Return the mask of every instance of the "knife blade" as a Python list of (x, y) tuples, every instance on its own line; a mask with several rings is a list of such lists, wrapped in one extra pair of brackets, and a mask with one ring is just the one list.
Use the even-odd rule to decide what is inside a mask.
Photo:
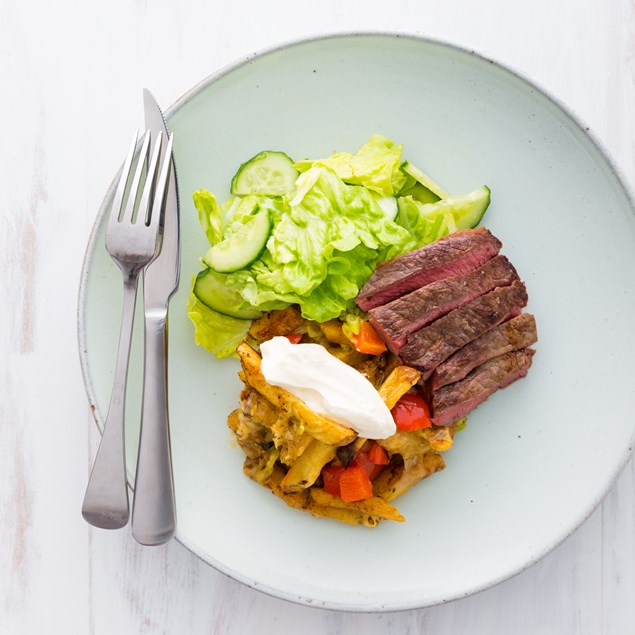
[[(180, 214), (176, 168), (172, 159), (169, 183), (164, 202), (164, 215), (162, 245), (160, 254), (144, 272), (144, 316), (145, 320), (144, 373), (141, 423), (132, 515), (132, 533), (135, 540), (144, 545), (160, 545), (171, 539), (176, 531), (176, 512), (169, 425), (167, 357), (168, 353), (168, 311), (170, 299), (178, 288), (180, 272)], [(153, 146), (161, 131), (164, 139), (161, 152), (163, 160), (169, 134), (162, 112), (150, 91), (144, 88), (143, 95), (146, 128), (151, 131)]]

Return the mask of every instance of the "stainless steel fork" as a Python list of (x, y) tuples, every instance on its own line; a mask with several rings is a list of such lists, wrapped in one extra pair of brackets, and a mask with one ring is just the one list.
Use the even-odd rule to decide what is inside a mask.
[(89, 524), (108, 529), (117, 529), (126, 525), (129, 517), (129, 505), (125, 459), (124, 425), (126, 384), (138, 281), (141, 271), (156, 258), (161, 248), (163, 205), (155, 206), (154, 200), (164, 200), (170, 167), (172, 139), (169, 139), (163, 162), (160, 166), (162, 137), (160, 132), (150, 157), (151, 132), (147, 131), (142, 140), (141, 149), (130, 187), (125, 207), (122, 211), (134, 160), (138, 138), (135, 134), (120, 177), (106, 231), (106, 249), (121, 270), (123, 277), (123, 310), (114, 382), (103, 434), (87, 487), (82, 508), (82, 516)]

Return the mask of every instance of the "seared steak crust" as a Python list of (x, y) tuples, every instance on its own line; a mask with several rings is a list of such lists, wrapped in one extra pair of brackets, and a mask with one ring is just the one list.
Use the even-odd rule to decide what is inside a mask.
[(491, 359), (512, 351), (525, 348), (534, 344), (537, 340), (536, 322), (534, 316), (528, 313), (524, 313), (492, 329), (466, 345), (438, 366), (435, 370), (430, 380), (432, 389), (434, 390), (462, 379), (471, 371), (478, 366)]
[(431, 410), (434, 424), (439, 426), (448, 425), (465, 416), (483, 402), (493, 393), (497, 390), (506, 387), (514, 381), (526, 375), (532, 361), (532, 357), (535, 351), (529, 348), (506, 353), (488, 361), (472, 370), (464, 379), (441, 388), (432, 393)]
[(526, 289), (522, 281), (518, 280), (509, 286), (497, 288), (440, 318), (428, 326), (411, 335), (400, 351), (400, 357), (407, 364), (413, 366), (422, 372), (421, 380), (426, 380), (439, 364), (467, 344), (499, 324), (520, 313), (528, 300)]
[(431, 283), (393, 301), (370, 310), (370, 321), (386, 342), (393, 353), (397, 354), (411, 334), (451, 311), (498, 287), (507, 286), (519, 278), (513, 266), (505, 256), (498, 255), (479, 267), (465, 274), (451, 277)]
[(359, 307), (365, 311), (390, 301), (420, 287), (445, 278), (466, 273), (478, 267), (497, 255), (503, 244), (485, 228), (478, 228), (453, 233), (419, 249), (402, 255), (379, 265), (361, 291), (356, 300)]

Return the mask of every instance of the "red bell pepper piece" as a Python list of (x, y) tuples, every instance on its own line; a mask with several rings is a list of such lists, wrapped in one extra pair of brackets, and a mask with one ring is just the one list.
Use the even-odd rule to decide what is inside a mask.
[(405, 431), (410, 431), (432, 427), (429, 408), (425, 400), (419, 393), (410, 392), (403, 395), (391, 411), (394, 420), (398, 430)]
[(339, 465), (335, 466), (328, 465), (328, 466), (323, 467), (322, 471), (323, 487), (324, 491), (334, 496), (341, 497), (340, 488), (340, 481), (341, 475), (344, 471), (344, 467)]
[(389, 458), (385, 450), (382, 446), (375, 442), (373, 444), (368, 452), (368, 459), (373, 463), (378, 466), (388, 465), (389, 461)]
[(371, 481), (364, 469), (356, 465), (352, 464), (342, 472), (340, 478), (340, 491), (342, 500), (349, 502), (357, 501), (372, 497), (373, 493)]

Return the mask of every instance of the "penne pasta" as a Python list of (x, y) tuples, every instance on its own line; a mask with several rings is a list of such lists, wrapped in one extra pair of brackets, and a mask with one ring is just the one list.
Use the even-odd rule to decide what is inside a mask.
[(242, 363), (246, 381), (256, 390), (281, 410), (289, 419), (296, 420), (301, 423), (308, 434), (328, 445), (338, 446), (347, 444), (357, 436), (355, 431), (314, 412), (301, 400), (284, 389), (268, 384), (260, 370), (261, 356), (250, 346), (244, 342), (236, 349)]
[(314, 439), (302, 454), (291, 466), (281, 483), (282, 491), (289, 492), (298, 491), (312, 486), (320, 475), (322, 468), (328, 463), (335, 458), (336, 452), (336, 447), (324, 444), (316, 439)]
[[(280, 468), (275, 467), (270, 477), (262, 483), (289, 506), (310, 513), (315, 517), (330, 518), (352, 525), (362, 525), (374, 528), (382, 518), (403, 521), (403, 517), (390, 505), (383, 500), (384, 505), (376, 502), (368, 506), (360, 506), (360, 503), (351, 503), (347, 504), (335, 497), (331, 496), (319, 488), (312, 488), (295, 492), (285, 492), (281, 485), (284, 475)], [(389, 512), (387, 508), (391, 508), (395, 512)]]
[(402, 396), (415, 385), (421, 375), (420, 371), (410, 367), (401, 365), (395, 368), (377, 390), (389, 409), (392, 409)]

